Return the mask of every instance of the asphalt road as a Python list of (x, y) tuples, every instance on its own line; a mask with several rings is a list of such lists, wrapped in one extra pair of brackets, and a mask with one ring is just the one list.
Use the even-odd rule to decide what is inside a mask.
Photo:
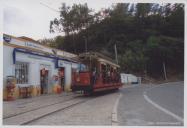
[(44, 117), (27, 124), (28, 125), (111, 125), (112, 114), (113, 106), (119, 95), (119, 91), (115, 91), (113, 92), (107, 93), (100, 95), (92, 96), (89, 98), (91, 99), (86, 102), (75, 106), (65, 110), (59, 111)]
[(133, 126), (142, 126), (151, 125), (156, 126), (154, 125), (165, 126), (179, 126), (183, 125), (184, 99), (184, 83), (182, 82), (177, 82), (175, 83), (170, 83), (161, 85), (143, 86), (138, 86), (130, 88), (124, 88), (120, 90), (122, 96), (119, 101), (118, 110), (118, 125)]
[[(154, 126), (179, 126), (183, 125), (183, 116), (184, 109), (183, 105), (184, 101), (184, 82), (174, 82), (176, 83), (171, 83), (159, 85), (144, 85), (124, 87), (119, 89), (119, 91), (105, 92), (91, 96), (80, 96), (73, 98), (75, 94), (69, 95), (52, 95), (29, 99), (18, 100), (14, 102), (5, 103), (4, 109), (4, 124), (25, 124), (21, 122), (27, 122), (26, 125), (110, 125), (133, 126), (145, 126), (149, 125)], [(5, 117), (13, 115), (15, 114), (17, 115), (9, 118), (5, 118)], [(41, 105), (45, 105), (47, 107), (42, 107)], [(20, 109), (20, 105), (25, 107), (21, 108)], [(35, 109), (38, 105), (39, 109)]]

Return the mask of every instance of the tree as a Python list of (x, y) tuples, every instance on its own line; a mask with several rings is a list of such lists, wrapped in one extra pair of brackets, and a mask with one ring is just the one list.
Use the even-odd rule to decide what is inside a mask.
[[(109, 56), (115, 59), (114, 52), (114, 45), (116, 44), (118, 53), (119, 61), (121, 68), (122, 72), (136, 73), (144, 75), (145, 69), (149, 76), (161, 78), (163, 73), (163, 61), (165, 64), (167, 72), (174, 71), (174, 70), (178, 73), (183, 73), (184, 67), (184, 4), (169, 4), (141, 3), (135, 4), (121, 3), (117, 3), (112, 6), (105, 9), (102, 9), (98, 12), (90, 12), (88, 7), (87, 9), (82, 9), (82, 6), (86, 7), (86, 5), (74, 5), (72, 7), (62, 6), (62, 12), (61, 20), (57, 19), (53, 21), (55, 29), (55, 25), (60, 26), (60, 30), (65, 30), (67, 34), (65, 35), (63, 39), (59, 38), (58, 48), (60, 48), (72, 52), (76, 47), (76, 53), (85, 52), (85, 41), (84, 37), (86, 36), (86, 40), (88, 44), (88, 51), (95, 51), (100, 52)], [(59, 23), (62, 22), (63, 24)], [(75, 44), (74, 39), (76, 42)]]
[(76, 45), (74, 37), (76, 33), (77, 33), (84, 29), (88, 28), (90, 24), (92, 24), (94, 19), (92, 15), (90, 14), (92, 11), (92, 10), (88, 8), (87, 4), (82, 4), (84, 5), (79, 4), (75, 4), (71, 7), (65, 5), (67, 4), (63, 3), (61, 8), (60, 9), (60, 17), (59, 19), (55, 18), (54, 20), (50, 22), (50, 32), (55, 32), (55, 30), (57, 30), (61, 32), (64, 31), (67, 36), (69, 36), (71, 32), (73, 38), (72, 38), (74, 53), (76, 53)]
[(44, 38), (46, 39), (39, 40), (40, 44), (41, 44), (51, 47), (56, 48), (63, 49), (64, 41), (64, 37), (62, 36), (58, 36), (54, 38), (48, 38), (50, 39)]
[(144, 18), (147, 17), (151, 10), (152, 4), (148, 3), (138, 3), (136, 6), (136, 17), (140, 18)]
[(113, 5), (113, 8), (111, 12), (110, 10), (110, 15), (111, 17), (120, 18), (124, 18), (124, 17), (129, 15), (129, 11), (128, 10), (129, 4), (127, 3), (119, 3), (115, 5)]
[(63, 3), (61, 8), (60, 9), (60, 17), (59, 19), (55, 18), (54, 20), (50, 22), (50, 30), (51, 32), (55, 32), (55, 30), (60, 31), (60, 32), (64, 31), (66, 35), (70, 35), (68, 34), (73, 33), (81, 31), (82, 29), (86, 29), (89, 25), (93, 23), (93, 16), (91, 14), (92, 10), (88, 8), (87, 4), (82, 4), (84, 5), (79, 4), (75, 4), (71, 7), (65, 5), (67, 4)]

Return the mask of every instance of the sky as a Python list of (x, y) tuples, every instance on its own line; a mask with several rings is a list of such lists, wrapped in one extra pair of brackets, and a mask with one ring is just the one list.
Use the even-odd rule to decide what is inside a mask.
[[(64, 35), (64, 33), (50, 33), (49, 30), (50, 21), (54, 19), (59, 17), (59, 12), (54, 11), (60, 9), (61, 3), (65, 3), (70, 6), (74, 4), (74, 3), (78, 4), (82, 4), (87, 3), (88, 7), (93, 9), (96, 12), (102, 9), (102, 8), (106, 8), (110, 7), (114, 3), (124, 2), (123, 3), (128, 2), (126, 3), (133, 2), (142, 2), (139, 0), (4, 0), (3, 3), (3, 33), (19, 37), (20, 36), (26, 36), (35, 39), (35, 40), (47, 38), (52, 38), (58, 35)], [(155, 0), (143, 0), (143, 2), (155, 2)], [(171, 2), (171, 0), (165, 0), (163, 1), (170, 2)]]
[(66, 4), (71, 6), (74, 3), (82, 3), (80, 4), (87, 3), (88, 7), (93, 9), (97, 12), (98, 11), (102, 8), (107, 8), (111, 6), (115, 1), (113, 0), (4, 0), (3, 5), (4, 3), (3, 14), (3, 32), (14, 36), (26, 36), (32, 38), (36, 40), (46, 38), (50, 38), (54, 37), (58, 35), (64, 35), (64, 33), (50, 33), (49, 30), (50, 21), (57, 17), (59, 17), (59, 13), (54, 10), (58, 10), (61, 5), (61, 3), (65, 2)]

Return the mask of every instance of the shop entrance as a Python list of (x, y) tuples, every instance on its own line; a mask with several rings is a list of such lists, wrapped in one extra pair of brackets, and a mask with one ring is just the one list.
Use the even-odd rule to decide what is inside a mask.
[(59, 83), (63, 91), (65, 90), (65, 68), (63, 67), (62, 66), (59, 70)]
[(41, 90), (41, 94), (47, 94), (48, 92), (48, 77), (49, 71), (44, 68), (40, 70), (40, 82)]

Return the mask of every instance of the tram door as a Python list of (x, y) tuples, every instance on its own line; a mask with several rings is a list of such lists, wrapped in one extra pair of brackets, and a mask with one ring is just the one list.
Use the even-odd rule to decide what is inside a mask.
[(59, 82), (61, 87), (64, 92), (65, 88), (65, 68), (63, 67), (59, 69), (59, 76), (60, 80), (59, 78), (60, 81)]
[(48, 72), (49, 74), (48, 70), (44, 70), (46, 69), (44, 68), (40, 70), (40, 82), (41, 90), (41, 94), (47, 94), (48, 88), (47, 90), (48, 86)]

